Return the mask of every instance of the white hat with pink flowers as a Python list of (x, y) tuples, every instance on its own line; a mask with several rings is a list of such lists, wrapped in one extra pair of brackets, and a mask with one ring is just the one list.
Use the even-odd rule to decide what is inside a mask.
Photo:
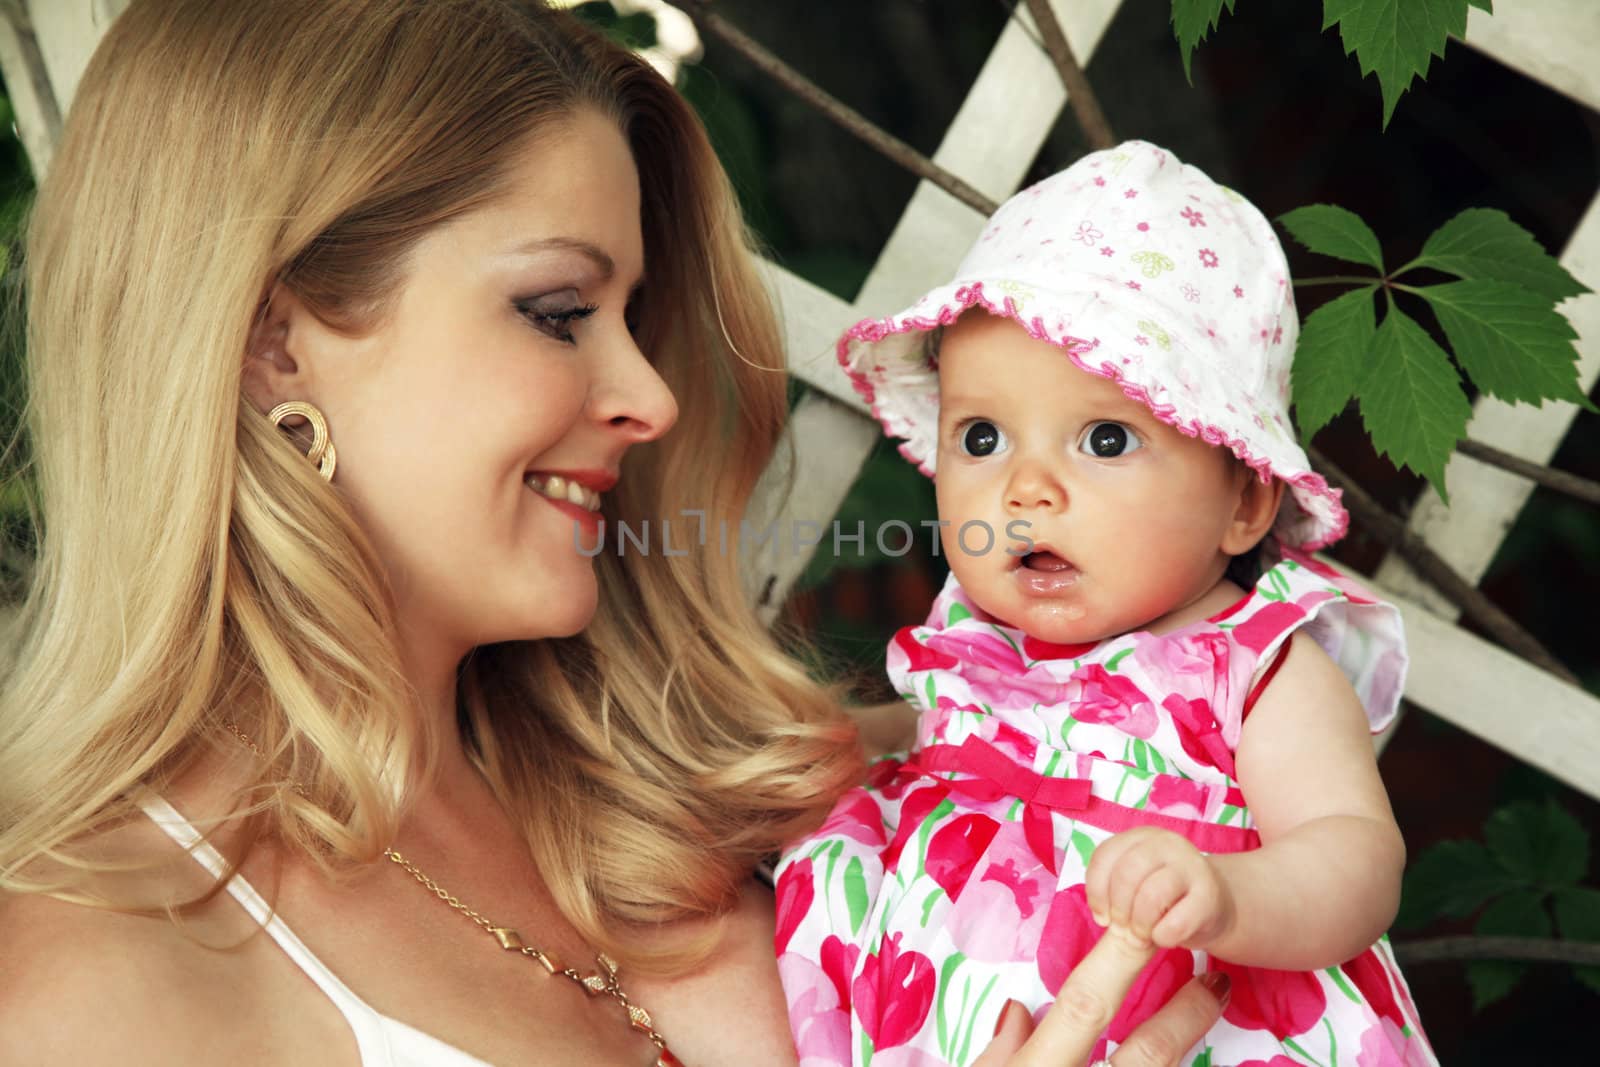
[(938, 414), (937, 370), (924, 335), (975, 306), (1015, 320), (1034, 337), (1055, 343), (1080, 369), (1118, 381), (1125, 393), (1183, 432), (1229, 449), (1263, 478), (1280, 477), (1289, 487), (1274, 530), (1283, 543), (1309, 552), (1342, 538), (1349, 521), (1338, 493), (1313, 471), (1288, 418), (1290, 368), (1299, 328), (1287, 264), (1271, 224), (1251, 203), (1152, 143), (1131, 141), (1092, 154), (1012, 197), (994, 214), (950, 281), (895, 316), (862, 320), (840, 338), (837, 357), (890, 436), (904, 438), (900, 452), (930, 477), (935, 473)]

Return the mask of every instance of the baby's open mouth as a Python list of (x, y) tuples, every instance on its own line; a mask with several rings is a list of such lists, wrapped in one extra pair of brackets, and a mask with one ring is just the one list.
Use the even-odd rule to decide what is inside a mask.
[(1048, 573), (1056, 573), (1072, 569), (1072, 563), (1049, 550), (1041, 550), (1028, 553), (1021, 558), (1020, 566), (1030, 570)]

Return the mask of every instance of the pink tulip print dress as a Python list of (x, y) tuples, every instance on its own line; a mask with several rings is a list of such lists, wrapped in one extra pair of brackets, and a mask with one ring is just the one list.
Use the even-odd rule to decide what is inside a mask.
[[(983, 614), (950, 578), (925, 625), (899, 631), (888, 653), (888, 672), (898, 691), (921, 709), (916, 749), (873, 765), (867, 784), (844, 795), (820, 830), (787, 850), (778, 868), (776, 952), (801, 1063), (917, 1067), (969, 1063), (983, 1051), (1009, 998), (1041, 1017), (1069, 972), (1102, 934), (1085, 903), (1084, 876), (1094, 847), (1117, 831), (1139, 825), (1165, 826), (1212, 854), (1259, 847), (1249, 809), (1234, 777), (1234, 755), (1248, 707), (1270, 677), (1295, 630), (1304, 628), (1348, 674), (1377, 731), (1393, 717), (1406, 665), (1397, 612), (1311, 558), (1288, 552), (1243, 599), (1222, 613), (1158, 637), (1138, 631), (1088, 646), (1046, 645)], [(1231, 998), (1223, 1018), (1182, 1062), (1187, 1067), (1407, 1067), (1436, 1064), (1386, 938), (1344, 965), (1308, 973), (1245, 968), (1183, 948), (1162, 951), (1134, 985), (1095, 1056), (1104, 1056), (1194, 974), (1215, 968), (1231, 975)]]

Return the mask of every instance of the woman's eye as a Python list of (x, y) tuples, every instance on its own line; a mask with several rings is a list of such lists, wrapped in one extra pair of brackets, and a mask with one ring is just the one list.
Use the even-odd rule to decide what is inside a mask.
[(1003, 435), (993, 423), (986, 420), (975, 420), (961, 430), (959, 439), (962, 453), (976, 457), (985, 457), (998, 451), (1004, 443)]
[(1113, 458), (1125, 455), (1143, 446), (1136, 432), (1122, 424), (1114, 422), (1100, 422), (1091, 426), (1085, 435), (1080, 446), (1081, 451), (1099, 458)]
[(570, 324), (592, 316), (598, 309), (597, 305), (581, 303), (578, 290), (568, 289), (526, 300), (515, 301), (515, 307), (534, 327), (547, 335), (569, 345), (575, 341)]

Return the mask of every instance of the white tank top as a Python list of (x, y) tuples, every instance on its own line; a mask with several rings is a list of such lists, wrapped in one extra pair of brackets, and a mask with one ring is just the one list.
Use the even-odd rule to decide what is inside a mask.
[[(331, 999), (353, 1030), (363, 1067), (491, 1067), (486, 1062), (402, 1022), (381, 1013), (354, 994), (303, 943), (241, 875), (235, 874), (227, 884), (227, 889), (296, 964)], [(223, 858), (177, 810), (153, 792), (145, 790), (138, 801), (149, 817), (214, 876), (219, 878), (227, 868)]]

